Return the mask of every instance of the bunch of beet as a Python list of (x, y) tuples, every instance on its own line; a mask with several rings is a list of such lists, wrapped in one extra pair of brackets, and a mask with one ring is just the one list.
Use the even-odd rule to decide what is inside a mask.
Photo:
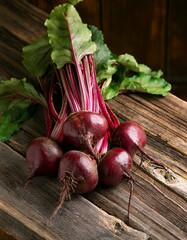
[[(97, 76), (97, 70), (95, 64), (100, 57), (101, 59), (100, 67), (104, 69), (103, 78), (110, 79), (107, 68), (105, 68), (105, 64), (111, 60), (112, 55), (107, 53), (107, 60), (103, 49), (95, 60), (94, 52), (101, 50), (102, 41), (97, 45), (92, 38), (92, 33), (86, 24), (82, 23), (81, 19), (72, 4), (63, 4), (54, 8), (45, 23), (47, 34), (23, 49), (24, 61), (24, 65), (32, 74), (36, 75), (42, 92), (45, 99), (44, 114), (44, 118), (46, 127), (46, 136), (34, 139), (28, 147), (26, 155), (27, 163), (31, 173), (26, 182), (24, 190), (30, 181), (37, 176), (58, 176), (61, 186), (61, 191), (59, 201), (51, 217), (55, 216), (56, 213), (63, 204), (64, 200), (74, 193), (83, 194), (93, 191), (99, 183), (109, 187), (115, 186), (122, 182), (124, 179), (128, 179), (131, 186), (128, 208), (128, 218), (129, 216), (130, 203), (134, 182), (131, 172), (133, 162), (133, 158), (138, 150), (141, 154), (141, 164), (144, 156), (157, 164), (161, 164), (160, 161), (150, 156), (143, 150), (146, 143), (146, 134), (140, 125), (134, 122), (125, 122), (120, 124), (116, 116), (105, 101), (101, 91), (101, 87), (105, 82), (98, 81)], [(121, 66), (116, 65), (121, 74)], [(103, 45), (104, 49), (106, 49), (105, 43)]]
[[(34, 178), (38, 176), (54, 176), (58, 174), (58, 177), (61, 184), (61, 191), (59, 201), (51, 217), (53, 217), (62, 206), (65, 198), (69, 198), (71, 194), (75, 193), (82, 194), (93, 191), (100, 182), (103, 186), (111, 187), (117, 185), (127, 178), (131, 184), (131, 188), (128, 207), (128, 217), (129, 219), (130, 203), (134, 181), (131, 175), (131, 170), (133, 162), (133, 158), (137, 151), (159, 164), (160, 162), (147, 154), (143, 149), (146, 143), (146, 136), (145, 132), (141, 126), (134, 122), (123, 122), (113, 129), (110, 128), (106, 119), (102, 114), (88, 111), (79, 111), (71, 114), (66, 119), (62, 127), (63, 139), (61, 144), (57, 143), (56, 141), (46, 137), (40, 137), (35, 139), (29, 144), (26, 155), (26, 158), (28, 166), (31, 171), (31, 175), (29, 176), (25, 186)], [(106, 134), (110, 134), (108, 148), (104, 155), (97, 151), (98, 142), (102, 140)]]

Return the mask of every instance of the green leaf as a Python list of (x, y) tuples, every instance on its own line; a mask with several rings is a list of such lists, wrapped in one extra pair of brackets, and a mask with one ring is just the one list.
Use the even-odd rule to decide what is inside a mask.
[(171, 89), (171, 84), (168, 83), (165, 79), (149, 75), (149, 74), (144, 73), (140, 73), (136, 75), (133, 75), (135, 76), (129, 78), (125, 77), (121, 83), (119, 89), (120, 90), (125, 90), (123, 89), (139, 92), (145, 92), (147, 93), (159, 95), (166, 96)]
[(44, 98), (42, 94), (38, 93), (35, 89), (30, 83), (26, 82), (26, 79), (19, 80), (15, 78), (11, 78), (10, 80), (1, 81), (0, 84), (0, 140), (2, 141), (6, 141), (10, 138), (12, 134), (19, 130), (19, 129), (21, 125), (30, 115), (30, 107), (34, 104), (40, 104), (45, 107), (47, 106)]
[(104, 39), (102, 31), (97, 28), (98, 27), (92, 26), (90, 24), (89, 29), (91, 30), (92, 34), (92, 41), (96, 43), (96, 51), (94, 53), (94, 57), (96, 70), (97, 72), (101, 69), (106, 67), (105, 66), (108, 60), (112, 58), (112, 54), (108, 47), (107, 46), (104, 42)]
[[(46, 106), (46, 102), (42, 94), (37, 91), (31, 83), (27, 82), (25, 78), (20, 80), (15, 78), (11, 78), (10, 80), (1, 81), (0, 86), (0, 101), (4, 100), (5, 98), (8, 101), (16, 99), (28, 99), (30, 102), (35, 103), (39, 103), (44, 106)], [(2, 110), (3, 109), (0, 109), (0, 113)], [(10, 101), (9, 106), (11, 103)]]
[(24, 47), (23, 48), (22, 50), (23, 60), (22, 62), (24, 66), (29, 72), (38, 77), (43, 76), (46, 72), (49, 67), (50, 67), (51, 63), (51, 47), (49, 43), (47, 35), (43, 37), (39, 38), (31, 44)]
[(118, 84), (110, 78), (111, 79), (108, 79), (103, 83), (101, 91), (103, 96), (105, 100), (108, 100), (113, 98), (119, 94), (119, 84)]
[(154, 76), (149, 75), (151, 74), (143, 73), (138, 73), (138, 74), (131, 76), (133, 77), (128, 77), (118, 78), (118, 81), (110, 81), (110, 84), (103, 84), (102, 89), (102, 93), (104, 97), (105, 101), (113, 98), (119, 94), (122, 93), (130, 91), (135, 92), (140, 92), (158, 95), (166, 96), (171, 89), (171, 84), (168, 83), (165, 79)]
[(66, 63), (78, 64), (85, 55), (89, 54), (93, 54), (96, 49), (95, 43), (91, 41), (91, 32), (88, 28), (86, 24), (83, 24), (81, 19), (78, 13), (74, 7), (70, 4), (62, 4), (64, 5), (59, 5), (52, 10), (49, 17), (45, 22), (45, 26), (47, 27), (49, 41), (52, 47), (52, 52), (51, 56), (53, 61), (57, 66), (58, 69), (62, 68)]
[(151, 73), (151, 69), (147, 66), (143, 64), (138, 64), (138, 63), (134, 57), (134, 56), (131, 55), (126, 53), (126, 54), (119, 55), (117, 59), (117, 62), (122, 65), (126, 68), (126, 71), (131, 71), (138, 72)]
[(8, 141), (11, 136), (20, 129), (21, 124), (28, 119), (30, 115), (28, 110), (30, 105), (31, 104), (27, 101), (21, 101), (23, 102), (17, 102), (15, 107), (14, 105), (14, 109), (12, 112), (10, 109), (6, 110), (4, 110), (4, 112), (0, 114), (0, 141)]
[(97, 79), (99, 83), (104, 81), (105, 79), (108, 83), (110, 79), (111, 82), (112, 81), (112, 77), (117, 71), (117, 69), (116, 60), (109, 60), (104, 64), (103, 64), (102, 68), (99, 69), (97, 73)]

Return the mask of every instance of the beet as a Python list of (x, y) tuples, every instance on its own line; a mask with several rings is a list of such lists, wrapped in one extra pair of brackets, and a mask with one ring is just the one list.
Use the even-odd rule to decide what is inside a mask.
[(143, 158), (144, 155), (146, 157), (152, 161), (157, 164), (162, 165), (161, 161), (151, 156), (147, 153), (145, 152), (144, 148), (146, 144), (147, 140), (147, 138), (146, 134), (144, 130), (138, 123), (134, 122), (123, 122), (115, 128), (112, 134), (111, 139), (111, 145), (113, 146), (120, 147), (128, 151), (132, 158), (135, 155), (138, 150), (141, 154), (141, 161), (140, 165), (141, 165)]
[(27, 165), (31, 172), (31, 174), (28, 178), (26, 182), (25, 187), (26, 189), (27, 184), (34, 178), (38, 176), (50, 176), (57, 175), (58, 171), (59, 162), (63, 154), (63, 152), (60, 146), (53, 140), (49, 138), (45, 137), (39, 137), (32, 140), (27, 149), (26, 156), (26, 161)]
[(60, 196), (59, 202), (52, 215), (51, 218), (54, 217), (63, 204), (65, 199), (70, 197), (72, 193), (75, 193), (82, 194), (90, 192), (94, 190), (98, 183), (98, 174), (97, 165), (96, 161), (87, 154), (84, 153), (80, 151), (74, 150), (70, 150), (63, 155), (60, 161), (58, 173), (59, 180), (62, 185), (62, 188)]
[(78, 111), (80, 112), (75, 112), (69, 115), (69, 117), (64, 121), (62, 132), (63, 130), (63, 142), (67, 145), (71, 145), (77, 149), (81, 149), (86, 150), (96, 158), (98, 158), (97, 152), (94, 151), (94, 148), (97, 142), (103, 138), (108, 130), (108, 123), (106, 119), (102, 114), (94, 112), (86, 111)]
[(104, 156), (101, 160), (99, 164), (99, 181), (103, 184), (107, 186), (115, 186), (123, 181), (126, 177), (130, 178), (130, 172), (132, 165), (132, 159), (129, 153), (125, 150), (124, 149), (115, 147), (115, 148), (110, 149)]
[(115, 186), (122, 182), (122, 181), (127, 178), (131, 185), (129, 200), (128, 205), (128, 218), (129, 220), (131, 198), (133, 190), (134, 181), (130, 173), (130, 171), (132, 167), (132, 159), (129, 153), (125, 150), (121, 148), (113, 147), (115, 148), (110, 149), (101, 160), (99, 164), (99, 182), (104, 185), (110, 187)]

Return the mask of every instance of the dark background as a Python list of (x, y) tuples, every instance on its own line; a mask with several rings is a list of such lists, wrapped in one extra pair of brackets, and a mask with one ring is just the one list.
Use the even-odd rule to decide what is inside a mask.
[[(160, 69), (164, 72), (164, 76), (172, 85), (172, 93), (187, 101), (187, 17), (187, 0), (112, 0), (85, 0), (79, 3), (76, 7), (81, 17), (85, 23), (92, 24), (101, 29), (104, 33), (105, 41), (111, 50), (116, 53), (128, 53), (134, 55), (138, 62), (146, 64), (154, 70)], [(60, 3), (66, 2), (63, 0), (26, 0), (47, 12)]]

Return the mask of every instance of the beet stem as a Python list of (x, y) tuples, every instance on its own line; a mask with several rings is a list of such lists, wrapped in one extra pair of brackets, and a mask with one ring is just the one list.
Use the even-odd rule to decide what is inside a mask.
[(86, 144), (89, 151), (92, 156), (98, 161), (99, 157), (99, 153), (98, 155), (95, 150), (92, 146), (92, 142), (91, 138), (88, 138), (86, 142), (84, 143)]

